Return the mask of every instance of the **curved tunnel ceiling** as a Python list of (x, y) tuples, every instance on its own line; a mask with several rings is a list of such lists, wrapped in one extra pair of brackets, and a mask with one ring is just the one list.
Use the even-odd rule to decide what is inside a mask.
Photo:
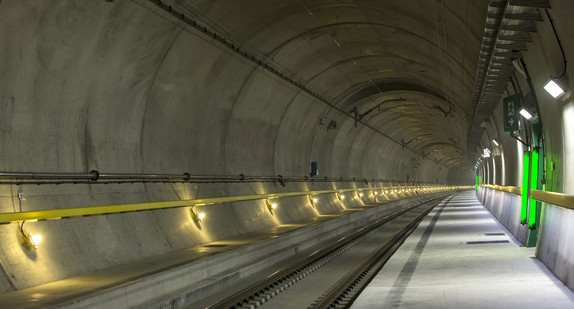
[(370, 1), (348, 0), (297, 1), (177, 0), (172, 3), (241, 48), (257, 54), (283, 72), (331, 100), (347, 114), (363, 113), (387, 100), (400, 99), (405, 100), (382, 105), (361, 120), (423, 156), (453, 167), (469, 167), (466, 154), (468, 117), (477, 63), (489, 0), (471, 1), (446, 0), (436, 1), (401, 1), (389, 0)]

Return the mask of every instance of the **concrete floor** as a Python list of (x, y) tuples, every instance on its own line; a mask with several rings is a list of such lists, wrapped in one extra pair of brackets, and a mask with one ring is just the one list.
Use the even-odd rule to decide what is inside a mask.
[(574, 293), (562, 284), (534, 255), (534, 248), (525, 248), (513, 238), (510, 233), (496, 221), (492, 215), (477, 199), (474, 191), (467, 191), (457, 195), (443, 207), (438, 207), (430, 213), (359, 297), (353, 305), (352, 309), (371, 308), (547, 308), (574, 308)]

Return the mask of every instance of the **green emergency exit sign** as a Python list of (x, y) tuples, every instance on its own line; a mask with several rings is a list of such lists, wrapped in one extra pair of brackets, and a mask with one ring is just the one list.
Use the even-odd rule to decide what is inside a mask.
[(519, 131), (519, 111), (521, 106), (520, 101), (520, 96), (517, 94), (506, 97), (503, 100), (503, 109), (504, 131), (509, 132)]

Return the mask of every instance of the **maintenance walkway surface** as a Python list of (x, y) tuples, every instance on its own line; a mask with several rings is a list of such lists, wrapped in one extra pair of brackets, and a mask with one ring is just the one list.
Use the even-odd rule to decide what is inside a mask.
[(559, 281), (535, 256), (535, 248), (526, 248), (517, 241), (511, 235), (478, 200), (474, 191), (464, 191), (438, 206), (427, 216), (376, 276), (353, 304), (352, 309), (373, 308), (529, 308), (574, 308), (574, 293)]

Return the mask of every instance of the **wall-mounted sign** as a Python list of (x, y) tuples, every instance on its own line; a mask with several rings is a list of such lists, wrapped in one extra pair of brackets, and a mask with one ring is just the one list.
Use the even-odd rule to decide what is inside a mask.
[(311, 162), (311, 172), (310, 174), (313, 178), (313, 176), (317, 176), (319, 174), (318, 169), (318, 163), (316, 162)]
[(516, 94), (507, 97), (503, 99), (503, 108), (504, 132), (510, 132), (519, 131), (519, 111), (521, 107), (520, 99), (520, 95)]

